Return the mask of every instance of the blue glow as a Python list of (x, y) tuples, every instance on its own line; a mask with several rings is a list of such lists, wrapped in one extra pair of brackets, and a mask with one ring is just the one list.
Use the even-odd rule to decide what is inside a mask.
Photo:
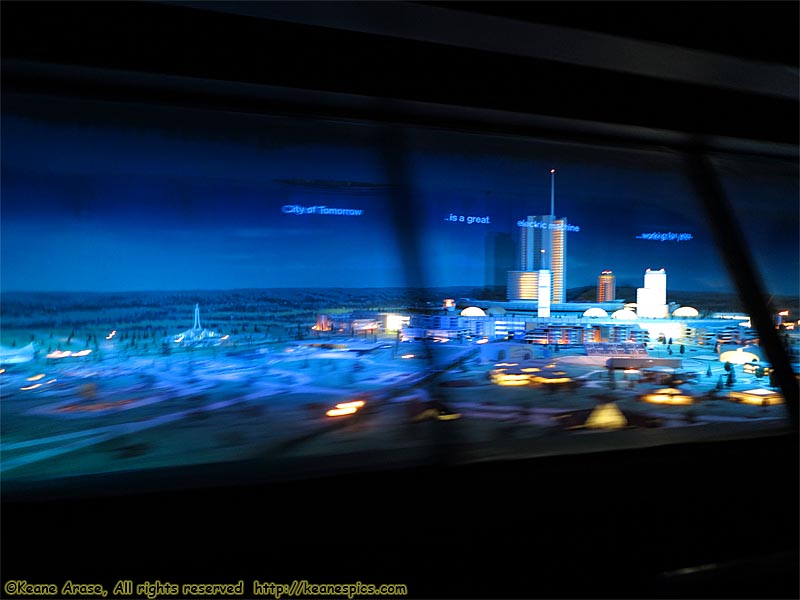
[[(603, 149), (559, 149), (535, 142), (429, 131), (415, 131), (408, 146), (406, 182), (392, 181), (377, 127), (251, 117), (240, 115), (48, 99), (44, 101), (10, 97), (4, 106), (2, 146), (2, 291), (112, 291), (297, 287), (397, 287), (410, 280), (404, 260), (407, 244), (419, 244), (424, 280), (430, 286), (505, 286), (505, 272), (516, 269), (520, 214), (544, 214), (549, 206), (551, 164), (559, 163), (558, 210), (570, 220), (569, 237), (567, 287), (591, 286), (598, 271), (612, 267), (620, 285), (636, 285), (643, 265), (661, 264), (670, 272), (673, 289), (733, 291), (679, 160), (667, 154), (628, 153)], [(783, 175), (757, 187), (772, 206), (790, 206), (791, 212), (763, 211), (749, 232), (771, 292), (794, 294), (798, 283), (797, 181)], [(651, 244), (643, 256), (640, 241), (660, 231), (673, 232), (688, 244)], [(735, 201), (746, 204), (752, 185), (736, 180), (730, 190)], [(394, 209), (395, 192), (406, 185), (414, 205)], [(398, 209), (414, 223), (415, 235), (398, 228)]]

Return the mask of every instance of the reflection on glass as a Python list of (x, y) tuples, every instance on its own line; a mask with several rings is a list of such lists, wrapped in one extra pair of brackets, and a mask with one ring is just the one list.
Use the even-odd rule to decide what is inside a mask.
[[(587, 451), (782, 427), (786, 414), (747, 314), (743, 314), (677, 156), (412, 129), (403, 131), (405, 170), (394, 169), (379, 127), (13, 96), (4, 105), (3, 168), (1, 386), (2, 478), (11, 481), (243, 460), (317, 459), (320, 471), (337, 469), (333, 456), (382, 465), (386, 451), (400, 461), (423, 462), (444, 456), (456, 461), (553, 452)], [(796, 344), (796, 299), (789, 299), (775, 318), (790, 347)], [(406, 274), (405, 251), (420, 255), (420, 274)], [(399, 189), (411, 190), (414, 202), (396, 207)], [(775, 184), (768, 193), (781, 198), (793, 191)], [(413, 222), (414, 231), (398, 226), (397, 219)]]

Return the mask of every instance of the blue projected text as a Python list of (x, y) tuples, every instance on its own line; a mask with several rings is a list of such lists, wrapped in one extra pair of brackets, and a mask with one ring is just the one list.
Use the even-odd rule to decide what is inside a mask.
[(668, 241), (675, 241), (680, 242), (685, 241), (689, 241), (693, 239), (693, 235), (689, 233), (658, 232), (652, 232), (650, 233), (642, 233), (636, 237), (636, 239), (651, 240), (663, 242)]
[(293, 214), (297, 215), (312, 214), (326, 215), (345, 216), (361, 216), (364, 211), (360, 209), (342, 208), (332, 208), (321, 205), (310, 206), (306, 207), (298, 205), (284, 205), (281, 210), (285, 214)]

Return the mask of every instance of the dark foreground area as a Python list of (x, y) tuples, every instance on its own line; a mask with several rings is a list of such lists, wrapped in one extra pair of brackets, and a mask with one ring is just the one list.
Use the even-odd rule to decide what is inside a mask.
[(253, 597), (252, 581), (278, 582), (406, 584), (410, 597), (798, 597), (798, 436), (787, 434), (762, 438), (458, 466), (437, 466), (256, 485), (238, 483), (243, 473), (232, 470), (231, 486), (175, 491), (137, 492), (137, 478), (129, 478), (130, 494), (97, 494), (97, 488), (87, 488), (84, 498), (56, 487), (46, 493), (5, 495), (2, 510), (2, 574), (4, 586), (10, 579), (62, 585), (66, 581), (104, 584), (110, 592), (118, 580), (182, 583), (244, 583), (244, 597)]

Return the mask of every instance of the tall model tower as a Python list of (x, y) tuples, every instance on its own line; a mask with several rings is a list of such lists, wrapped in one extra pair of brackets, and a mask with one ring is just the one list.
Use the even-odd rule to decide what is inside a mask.
[(666, 273), (664, 269), (652, 270), (648, 268), (645, 273), (644, 278), (644, 288), (637, 288), (637, 312), (638, 316), (648, 318), (666, 318), (668, 309), (666, 298)]
[(194, 315), (194, 323), (192, 329), (195, 330), (201, 330), (200, 318), (199, 313), (199, 304), (195, 304)]
[(603, 270), (598, 278), (597, 293), (597, 302), (603, 302), (611, 301), (615, 300), (615, 276), (611, 270)]
[(551, 169), (551, 210), (549, 215), (528, 216), (521, 229), (520, 244), (520, 271), (509, 271), (507, 296), (509, 300), (539, 300), (539, 271), (546, 270), (551, 273), (551, 298), (553, 303), (565, 303), (566, 281), (566, 246), (567, 218), (555, 218), (554, 199), (554, 181), (555, 169)]

